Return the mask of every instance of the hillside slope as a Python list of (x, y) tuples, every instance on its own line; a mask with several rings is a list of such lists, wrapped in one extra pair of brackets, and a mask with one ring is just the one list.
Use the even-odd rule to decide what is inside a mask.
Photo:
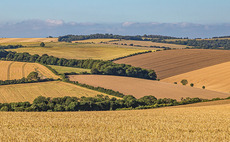
[(155, 52), (130, 57), (115, 61), (115, 63), (120, 63), (129, 64), (138, 67), (140, 67), (148, 69), (154, 69), (156, 72), (159, 79), (163, 79), (166, 78), (180, 74), (195, 70), (214, 65), (230, 61), (230, 51), (226, 50), (214, 50), (194, 49), (186, 49), (182, 50), (170, 50)]
[(99, 94), (108, 95), (106, 94), (88, 89), (71, 84), (63, 82), (55, 81), (51, 81), (53, 82), (30, 83), (26, 84), (2, 85), (0, 87), (0, 103), (20, 102), (24, 102), (27, 101), (32, 102), (35, 98), (39, 96), (52, 97), (62, 97), (67, 96), (78, 97), (87, 96), (85, 97), (95, 96)]
[(188, 80), (188, 84), (193, 83), (194, 85), (194, 87), (201, 88), (205, 85), (206, 89), (211, 90), (223, 92), (230, 93), (230, 62), (226, 62), (224, 63), (223, 63), (211, 66), (193, 71), (170, 77), (162, 80), (160, 81), (172, 83), (175, 82), (181, 83), (179, 82), (183, 79), (187, 79)]
[(47, 78), (52, 78), (56, 79), (59, 78), (59, 77), (49, 70), (49, 69), (42, 65), (37, 63), (18, 62), (11, 61), (0, 61), (0, 80), (9, 80), (20, 79), (24, 77), (27, 77), (29, 74), (30, 73), (34, 71), (38, 72), (39, 75), (42, 79)]
[(94, 86), (98, 86), (103, 87), (107, 89), (111, 89), (125, 94), (126, 95), (132, 95), (138, 98), (149, 95), (152, 95), (158, 98), (170, 98), (180, 100), (183, 96), (183, 98), (190, 97), (192, 98), (197, 97), (206, 99), (217, 98), (215, 97), (225, 98), (230, 96), (230, 94), (217, 92), (208, 90), (189, 87), (168, 83), (157, 81), (142, 79), (127, 77), (116, 76), (100, 75), (70, 75), (69, 77), (71, 81), (76, 81)]

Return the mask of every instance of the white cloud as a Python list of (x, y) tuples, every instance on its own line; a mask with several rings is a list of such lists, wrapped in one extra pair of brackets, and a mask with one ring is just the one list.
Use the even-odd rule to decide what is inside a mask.
[(122, 26), (127, 27), (132, 25), (136, 23), (133, 22), (124, 22), (122, 25)]
[(64, 24), (64, 21), (63, 20), (59, 20), (47, 19), (46, 22), (49, 26), (59, 26)]

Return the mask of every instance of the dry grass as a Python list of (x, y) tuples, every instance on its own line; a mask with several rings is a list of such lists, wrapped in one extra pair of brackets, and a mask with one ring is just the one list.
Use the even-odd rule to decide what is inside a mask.
[(102, 44), (87, 44), (75, 43), (57, 42), (50, 43), (46, 43), (46, 47), (40, 47), (40, 43), (30, 43), (32, 44), (27, 43), (21, 44), (26, 46), (28, 47), (15, 49), (9, 49), (12, 51), (21, 52), (19, 53), (26, 52), (27, 52), (31, 54), (37, 54), (41, 55), (46, 54), (61, 58), (74, 59), (90, 59), (88, 58), (94, 59), (98, 59), (109, 60), (120, 57), (139, 52), (147, 51), (148, 49), (123, 47), (118, 47), (114, 45)]
[(152, 69), (155, 70), (159, 79), (162, 79), (177, 75), (191, 71), (192, 71), (206, 67), (216, 65), (221, 63), (230, 61), (230, 51), (218, 50), (196, 49), (185, 49), (183, 50), (170, 50), (155, 52), (139, 55), (115, 61), (115, 63), (122, 63), (144, 68), (148, 69)]
[(57, 76), (44, 66), (41, 65), (37, 63), (27, 63), (23, 62), (5, 61), (0, 61), (0, 72), (1, 72), (0, 76), (0, 80), (9, 80), (20, 79), (24, 77), (27, 77), (29, 74), (30, 73), (34, 71), (38, 72), (40, 77), (43, 79), (46, 78), (52, 78), (56, 79), (60, 77)]
[(28, 101), (31, 102), (37, 97), (39, 96), (52, 97), (56, 97), (73, 96), (78, 97), (87, 96), (85, 97), (95, 96), (99, 94), (108, 95), (103, 93), (102, 93), (88, 89), (71, 84), (63, 82), (55, 81), (50, 82), (34, 83), (24, 84), (8, 85), (4, 85), (0, 86), (0, 103), (20, 102)]
[(0, 44), (5, 43), (16, 43), (31, 42), (58, 42), (58, 38), (0, 38)]
[(90, 141), (94, 142), (97, 141), (107, 141), (111, 142), (120, 141), (130, 142), (151, 141), (159, 141), (163, 142), (168, 141), (226, 141), (230, 141), (230, 107), (230, 104), (220, 105), (197, 107), (185, 107), (177, 108), (173, 107), (147, 110), (123, 111), (92, 112), (34, 112), (28, 113), (0, 112), (0, 140), (3, 141), (83, 141), (81, 142)]
[(217, 91), (230, 93), (230, 62), (226, 62), (224, 63), (223, 63), (200, 69), (193, 71), (170, 77), (162, 80), (163, 82), (167, 82), (171, 83), (175, 82), (179, 82), (183, 79), (187, 79), (189, 83), (194, 83), (194, 87), (200, 88), (205, 85), (206, 89)]
[(161, 46), (168, 47), (178, 49), (182, 49), (188, 47), (190, 47), (185, 45), (170, 44), (164, 43), (160, 43), (148, 41), (144, 41), (130, 40), (122, 40), (120, 41), (109, 42), (110, 44), (114, 43), (125, 44), (129, 45), (131, 44), (144, 46), (148, 47), (153, 46), (158, 46), (163, 47)]
[(219, 97), (222, 98), (226, 98), (230, 96), (230, 94), (217, 92), (208, 90), (189, 87), (168, 83), (157, 81), (127, 77), (116, 76), (100, 75), (70, 75), (70, 80), (75, 81), (76, 81), (94, 86), (99, 86), (107, 89), (111, 89), (125, 94), (126, 95), (132, 95), (138, 98), (149, 95), (152, 95), (158, 98), (170, 98), (180, 100), (183, 96), (183, 98), (190, 97), (192, 98), (197, 97), (201, 98), (208, 99)]

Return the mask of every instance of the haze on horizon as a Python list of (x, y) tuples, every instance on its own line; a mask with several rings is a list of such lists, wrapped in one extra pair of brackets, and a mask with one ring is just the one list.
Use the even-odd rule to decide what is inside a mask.
[(1, 0), (2, 9), (0, 23), (0, 37), (37, 37), (58, 36), (68, 34), (83, 34), (106, 33), (129, 35), (144, 35), (142, 34), (164, 35), (180, 37), (188, 37), (192, 38), (199, 37), (203, 38), (208, 37), (230, 35), (230, 19), (226, 17), (230, 11), (229, 7), (230, 1), (222, 0), (192, 0), (194, 1), (174, 0), (123, 0), (110, 1), (104, 0), (87, 0), (83, 1), (77, 0), (70, 0), (66, 1), (56, 0), (51, 0), (47, 1), (43, 0), (37, 1), (25, 0), (21, 1), (11, 0), (5, 1)]

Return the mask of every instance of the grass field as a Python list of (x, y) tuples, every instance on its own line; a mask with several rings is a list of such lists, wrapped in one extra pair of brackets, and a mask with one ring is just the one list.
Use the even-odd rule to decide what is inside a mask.
[(60, 77), (57, 76), (44, 66), (37, 63), (29, 63), (23, 62), (5, 61), (0, 61), (0, 80), (9, 80), (20, 79), (24, 77), (27, 77), (31, 72), (35, 71), (39, 73), (39, 77), (43, 79), (48, 78), (52, 78), (56, 79)]
[(160, 43), (148, 41), (144, 41), (130, 40), (123, 40), (119, 41), (109, 42), (111, 44), (116, 43), (121, 44), (125, 44), (129, 45), (131, 44), (145, 46), (149, 47), (152, 46), (158, 46), (163, 47), (161, 46), (168, 47), (178, 49), (182, 49), (188, 47), (190, 47), (185, 45), (170, 44), (164, 43)]
[(193, 71), (170, 77), (162, 80), (160, 81), (167, 82), (171, 82), (169, 83), (178, 82), (178, 83), (183, 79), (187, 79), (189, 83), (188, 86), (190, 83), (194, 83), (194, 87), (196, 87), (200, 88), (205, 85), (206, 89), (217, 91), (230, 93), (230, 62), (226, 62), (224, 63), (223, 63), (211, 66)]
[[(46, 43), (46, 47), (40, 47), (40, 43), (32, 42), (34, 43), (22, 43), (22, 45), (28, 46), (24, 48), (13, 49), (9, 49), (12, 51), (21, 52), (19, 53), (26, 52), (27, 52), (31, 54), (37, 54), (41, 55), (46, 54), (61, 58), (74, 59), (90, 59), (88, 58), (95, 59), (99, 59), (108, 60), (120, 57), (139, 52), (147, 51), (149, 49), (136, 48), (132, 47), (118, 47), (114, 45), (104, 44), (86, 44), (76, 43), (56, 42), (52, 42)], [(19, 43), (14, 43), (17, 44)]]
[(51, 67), (56, 70), (59, 74), (65, 73), (69, 73), (73, 72), (78, 73), (84, 72), (91, 73), (91, 70), (89, 69), (78, 68), (68, 67), (58, 66), (52, 65), (48, 65)]
[(115, 91), (118, 91), (125, 94), (126, 95), (132, 95), (138, 98), (149, 95), (153, 95), (157, 98), (168, 98), (180, 100), (182, 97), (184, 98), (188, 97), (192, 98), (197, 97), (201, 98), (208, 99), (219, 97), (222, 98), (226, 98), (230, 96), (230, 94), (217, 92), (208, 90), (189, 87), (168, 83), (157, 81), (127, 77), (116, 76), (100, 75), (70, 75), (69, 77), (71, 81), (79, 81), (77, 82), (88, 84), (96, 87), (99, 86), (107, 89), (111, 89)]
[(192, 71), (206, 67), (211, 66), (230, 61), (230, 51), (223, 50), (191, 49), (186, 49), (182, 50), (170, 50), (155, 52), (130, 57), (115, 61), (115, 63), (120, 63), (129, 64), (138, 67), (155, 70), (159, 79), (164, 79), (173, 76)]
[(32, 42), (58, 42), (58, 38), (0, 38), (0, 44), (5, 43), (17, 43)]
[(108, 95), (106, 94), (88, 89), (71, 84), (63, 82), (55, 81), (50, 82), (34, 83), (24, 84), (4, 85), (0, 86), (0, 103), (20, 102), (28, 101), (31, 102), (38, 96), (53, 97), (51, 98), (56, 97), (73, 96), (78, 97), (87, 96), (85, 97), (95, 96), (99, 94)]
[(72, 41), (72, 43), (95, 43), (108, 42), (113, 41), (118, 39), (88, 39), (86, 40), (82, 40)]
[(121, 111), (89, 112), (17, 112), (19, 113), (11, 112), (0, 112), (0, 140), (3, 141), (83, 141), (128, 141), (136, 142), (145, 141), (213, 141), (230, 141), (230, 104), (219, 104), (219, 105), (187, 107), (179, 106), (181, 107), (173, 107), (145, 110)]

